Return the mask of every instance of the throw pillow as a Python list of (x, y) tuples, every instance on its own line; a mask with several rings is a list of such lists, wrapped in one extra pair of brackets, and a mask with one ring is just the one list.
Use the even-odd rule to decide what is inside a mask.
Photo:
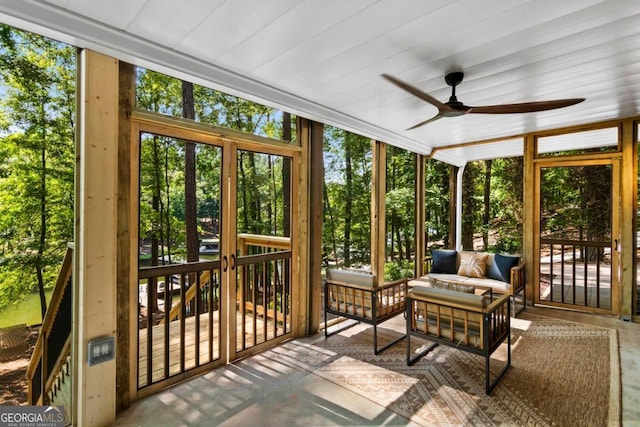
[(494, 254), (494, 262), (487, 274), (487, 277), (492, 279), (499, 280), (505, 282), (511, 283), (511, 276), (510, 272), (511, 268), (517, 266), (519, 262), (519, 256), (510, 256), (498, 254)]
[(485, 276), (487, 254), (483, 254), (471, 252), (462, 252), (461, 255), (460, 266), (457, 273), (458, 275), (471, 277), (478, 278), (484, 278)]
[(431, 252), (432, 258), (432, 266), (429, 273), (456, 274), (456, 260), (457, 254), (455, 250), (434, 250)]

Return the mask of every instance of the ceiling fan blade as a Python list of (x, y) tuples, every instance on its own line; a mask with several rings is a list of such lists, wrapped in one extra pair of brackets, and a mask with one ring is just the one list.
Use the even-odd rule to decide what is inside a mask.
[(585, 98), (575, 98), (571, 99), (567, 99), (547, 101), (530, 102), (514, 104), (509, 104), (489, 106), (468, 107), (467, 113), (501, 114), (524, 113), (542, 111), (566, 107), (579, 103), (585, 100)]
[(422, 126), (437, 120), (445, 116), (441, 115), (440, 113), (435, 116), (425, 121), (419, 123), (411, 127), (406, 129), (407, 130), (411, 130)]
[(445, 111), (451, 110), (451, 108), (430, 95), (413, 86), (398, 79), (390, 75), (386, 74), (382, 74), (382, 76), (391, 82), (410, 93), (419, 98), (437, 107), (440, 112)]

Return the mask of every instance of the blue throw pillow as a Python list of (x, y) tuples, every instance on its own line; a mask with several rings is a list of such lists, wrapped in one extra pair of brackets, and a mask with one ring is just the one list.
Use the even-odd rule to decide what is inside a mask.
[(456, 260), (457, 254), (455, 250), (434, 250), (431, 252), (432, 258), (432, 266), (430, 272), (431, 273), (456, 274), (457, 272)]
[(487, 273), (487, 277), (493, 279), (510, 283), (511, 277), (510, 271), (512, 267), (518, 266), (519, 261), (519, 257), (515, 256), (508, 256), (499, 254), (495, 254), (493, 264)]

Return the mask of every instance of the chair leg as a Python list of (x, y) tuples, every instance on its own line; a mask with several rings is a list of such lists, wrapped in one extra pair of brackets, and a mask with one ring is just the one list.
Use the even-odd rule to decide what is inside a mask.
[(406, 337), (407, 337), (407, 333), (397, 338), (389, 343), (385, 345), (381, 348), (378, 348), (377, 341), (377, 325), (374, 324), (374, 354), (377, 355), (381, 353)]
[(438, 343), (432, 343), (424, 349), (415, 355), (416, 356), (411, 357), (410, 342), (410, 334), (407, 334), (407, 366), (411, 366), (416, 363), (416, 362), (427, 354), (436, 347), (438, 346)]
[(513, 294), (511, 297), (513, 308), (513, 317), (515, 317), (526, 308), (526, 295), (524, 287), (521, 292), (520, 292), (522, 296), (522, 307), (518, 310), (516, 310), (516, 294)]

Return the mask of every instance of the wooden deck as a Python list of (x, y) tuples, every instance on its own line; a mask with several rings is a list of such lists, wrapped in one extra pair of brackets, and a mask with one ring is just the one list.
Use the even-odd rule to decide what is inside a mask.
[[(221, 352), (219, 311), (213, 311), (211, 318), (211, 334), (210, 330), (209, 313), (199, 315), (199, 360), (196, 364), (196, 316), (189, 317), (184, 320), (184, 346), (181, 341), (181, 323), (179, 319), (168, 323), (168, 361), (165, 360), (165, 324), (159, 324), (152, 327), (152, 352), (151, 383), (147, 380), (148, 346), (148, 331), (146, 327), (139, 330), (138, 360), (138, 386), (143, 387), (188, 370), (221, 359)], [(278, 313), (279, 322), (274, 323), (271, 315), (267, 320), (266, 325), (262, 316), (265, 310), (258, 305), (256, 317), (248, 308), (244, 318), (244, 335), (242, 330), (243, 314), (237, 311), (237, 325), (236, 350), (240, 351), (284, 335), (284, 330), (281, 320), (281, 313)], [(184, 368), (182, 368), (181, 353), (181, 348), (184, 348)], [(266, 310), (270, 315), (273, 310)]]

